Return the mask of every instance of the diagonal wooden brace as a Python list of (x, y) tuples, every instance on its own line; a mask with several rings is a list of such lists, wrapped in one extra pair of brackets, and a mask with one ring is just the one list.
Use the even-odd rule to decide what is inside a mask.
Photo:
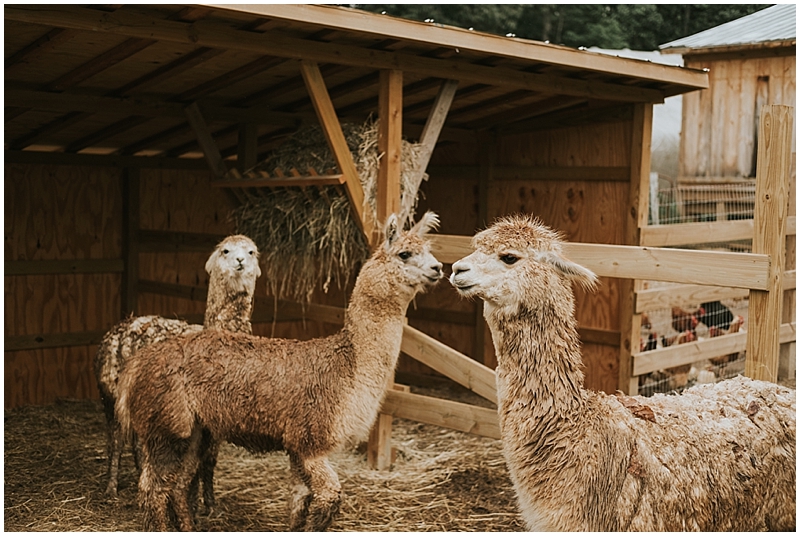
[(300, 61), (300, 67), (303, 78), (327, 141), (339, 168), (345, 179), (345, 188), (357, 223), (371, 245), (372, 230), (375, 226), (369, 210), (365, 210), (364, 203), (364, 194), (356, 167), (349, 149), (340, 124), (320, 71), (316, 62)]

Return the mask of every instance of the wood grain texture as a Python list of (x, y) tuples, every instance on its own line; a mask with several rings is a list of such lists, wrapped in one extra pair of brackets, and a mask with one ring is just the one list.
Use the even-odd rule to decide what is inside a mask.
[(785, 226), (787, 215), (792, 144), (793, 107), (778, 105), (768, 105), (761, 108), (759, 135), (754, 223), (753, 251), (770, 257), (767, 286), (763, 289), (751, 290), (749, 302), (747, 352), (745, 375), (752, 378), (776, 382), (778, 377), (779, 355), (779, 340), (778, 333), (781, 322), (783, 303), (782, 285), (785, 256)]

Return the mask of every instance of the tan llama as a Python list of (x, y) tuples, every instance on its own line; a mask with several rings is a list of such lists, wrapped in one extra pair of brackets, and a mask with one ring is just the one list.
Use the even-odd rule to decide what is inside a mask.
[(454, 264), (451, 281), (461, 295), (485, 300), (484, 316), (490, 328), (497, 355), (498, 409), (504, 452), (522, 513), (530, 530), (553, 531), (795, 531), (796, 469), (795, 390), (741, 377), (714, 384), (696, 386), (679, 395), (656, 395), (650, 398), (612, 395), (584, 390), (581, 353), (574, 315), (573, 280), (586, 287), (594, 286), (596, 277), (588, 270), (562, 257), (560, 236), (531, 216), (515, 216), (502, 219), (473, 238), (475, 252)]
[(186, 493), (198, 465), (202, 426), (208, 429), (215, 439), (228, 441), (256, 452), (283, 450), (289, 454), (293, 484), (289, 507), (291, 530), (325, 530), (333, 520), (341, 501), (341, 486), (327, 456), (351, 440), (365, 437), (374, 421), (399, 356), (406, 309), (416, 294), (439, 282), (442, 264), (431, 254), (426, 234), (439, 223), (435, 214), (428, 213), (406, 233), (399, 229), (395, 215), (387, 219), (384, 241), (360, 270), (346, 311), (344, 328), (332, 336), (304, 341), (268, 338), (210, 330), (153, 344), (135, 354), (123, 372), (116, 408), (123, 427), (134, 431), (141, 440), (143, 455), (139, 494), (146, 530), (168, 530), (171, 507), (181, 530), (194, 530), (194, 521)]

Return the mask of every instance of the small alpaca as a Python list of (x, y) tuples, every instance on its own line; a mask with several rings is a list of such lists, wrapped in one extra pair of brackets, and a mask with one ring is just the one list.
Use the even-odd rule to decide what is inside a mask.
[(497, 355), (498, 411), (505, 456), (524, 518), (531, 531), (716, 531), (795, 530), (795, 454), (796, 450), (795, 391), (774, 384), (740, 377), (718, 383), (693, 387), (680, 395), (655, 395), (651, 399), (585, 391), (571, 280), (591, 289), (597, 283), (594, 273), (562, 257), (560, 236), (529, 215), (503, 218), (473, 238), (475, 252), (454, 264), (451, 282), (462, 296), (484, 299), (484, 314), (491, 331)]
[(407, 232), (399, 230), (396, 215), (389, 216), (384, 231), (385, 239), (360, 270), (346, 313), (344, 327), (332, 336), (304, 341), (267, 338), (209, 330), (152, 345), (138, 352), (123, 371), (116, 408), (124, 429), (134, 431), (141, 440), (143, 458), (139, 487), (139, 503), (143, 510), (145, 530), (167, 530), (170, 505), (181, 530), (194, 530), (194, 522), (186, 493), (199, 462), (198, 450), (202, 429), (207, 428), (216, 440), (227, 441), (256, 452), (283, 450), (289, 454), (293, 486), (289, 505), (291, 530), (326, 530), (338, 510), (341, 500), (341, 486), (327, 456), (348, 442), (365, 437), (375, 419), (399, 355), (406, 310), (415, 295), (438, 282), (442, 275), (441, 265), (431, 253), (427, 233), (438, 225), (438, 216), (429, 212)]
[[(118, 394), (119, 374), (133, 354), (148, 345), (181, 335), (199, 332), (203, 328), (222, 329), (252, 333), (250, 321), (256, 282), (261, 273), (256, 245), (247, 236), (234, 235), (226, 238), (216, 246), (205, 266), (210, 278), (204, 322), (204, 326), (188, 324), (184, 321), (156, 316), (129, 317), (116, 324), (103, 336), (94, 361), (96, 376), (107, 424), (108, 474), (109, 478), (105, 494), (112, 497), (117, 495), (119, 467), (124, 442), (124, 438), (114, 411), (114, 407)], [(204, 441), (205, 456), (201, 471), (205, 506), (210, 509), (214, 504), (213, 486), (213, 474), (216, 461), (217, 445), (208, 436)]]

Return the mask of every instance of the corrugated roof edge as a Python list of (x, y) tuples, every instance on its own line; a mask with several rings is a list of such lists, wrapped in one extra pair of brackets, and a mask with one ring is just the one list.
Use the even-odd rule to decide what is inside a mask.
[(788, 41), (796, 38), (796, 4), (778, 4), (707, 30), (660, 45), (658, 49), (672, 52), (701, 49), (710, 49), (718, 47), (743, 46), (778, 41)]

